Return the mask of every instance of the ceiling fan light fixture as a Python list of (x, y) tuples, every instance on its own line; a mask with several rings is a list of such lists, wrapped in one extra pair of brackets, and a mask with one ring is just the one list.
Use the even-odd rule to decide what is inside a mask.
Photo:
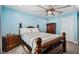
[(48, 10), (48, 14), (51, 14), (53, 12), (49, 11)]

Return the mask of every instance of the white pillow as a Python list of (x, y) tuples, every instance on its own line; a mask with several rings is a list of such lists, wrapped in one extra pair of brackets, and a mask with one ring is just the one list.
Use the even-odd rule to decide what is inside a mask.
[(39, 32), (38, 28), (32, 28), (32, 33)]
[(20, 31), (21, 36), (23, 34), (27, 34), (32, 32), (30, 28), (21, 28)]

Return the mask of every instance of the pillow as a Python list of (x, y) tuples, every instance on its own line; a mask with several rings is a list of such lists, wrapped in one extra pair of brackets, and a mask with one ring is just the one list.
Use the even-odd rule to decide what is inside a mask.
[(32, 33), (39, 32), (38, 28), (32, 28)]
[(27, 34), (32, 32), (30, 28), (21, 28), (20, 31), (21, 36), (22, 34), (26, 34), (27, 32)]

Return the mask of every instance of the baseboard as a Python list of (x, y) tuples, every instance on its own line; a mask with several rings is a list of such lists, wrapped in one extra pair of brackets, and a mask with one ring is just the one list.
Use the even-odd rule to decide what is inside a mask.
[(79, 41), (78, 44), (79, 46)]
[(73, 41), (73, 43), (78, 44), (78, 42), (77, 41)]
[(66, 40), (72, 42), (76, 44), (79, 44), (79, 42), (74, 40)]

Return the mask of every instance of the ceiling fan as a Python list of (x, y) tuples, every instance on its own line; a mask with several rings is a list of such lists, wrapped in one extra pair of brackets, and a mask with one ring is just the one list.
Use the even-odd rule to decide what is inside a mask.
[(72, 5), (61, 6), (63, 7), (53, 8), (58, 5), (52, 6), (53, 5), (48, 5), (48, 8), (46, 8), (40, 5), (36, 5), (36, 6), (41, 8), (45, 10), (43, 11), (44, 10), (34, 11), (37, 12), (43, 12), (39, 14), (42, 15), (49, 16), (53, 15), (54, 17), (55, 13), (56, 12), (60, 14), (64, 12), (63, 11), (59, 11), (56, 9), (60, 9), (70, 7)]

